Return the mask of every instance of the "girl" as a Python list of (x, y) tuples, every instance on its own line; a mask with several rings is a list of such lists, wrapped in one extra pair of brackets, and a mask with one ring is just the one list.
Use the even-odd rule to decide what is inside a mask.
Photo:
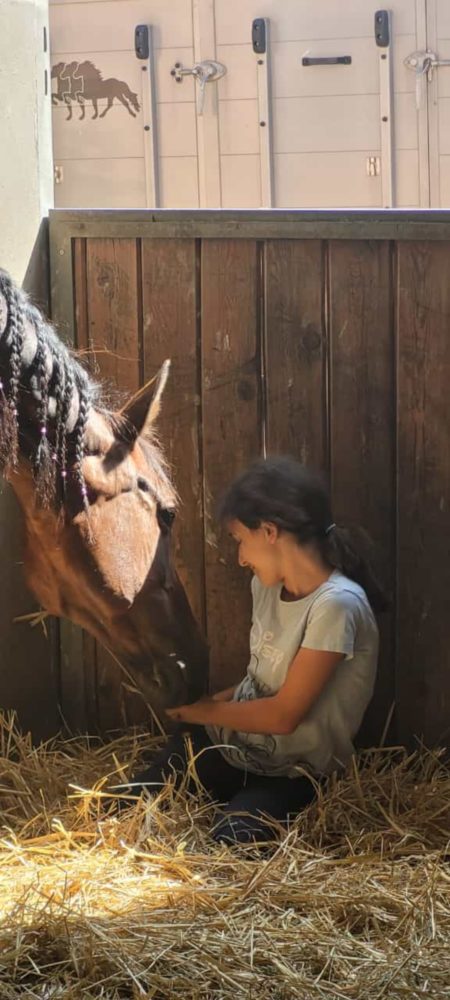
[(212, 797), (223, 805), (212, 834), (216, 840), (230, 842), (265, 841), (274, 836), (273, 820), (284, 823), (312, 800), (318, 780), (348, 763), (353, 751), (352, 742), (373, 692), (378, 650), (378, 630), (373, 612), (385, 607), (384, 597), (367, 563), (350, 540), (350, 533), (333, 522), (329, 497), (321, 480), (291, 458), (276, 457), (257, 461), (232, 484), (222, 502), (221, 515), (237, 545), (239, 565), (252, 569), (253, 616), (250, 637), (250, 659), (244, 679), (235, 687), (195, 703), (166, 711), (170, 718), (184, 724), (148, 770), (135, 777), (132, 793), (158, 788), (169, 776), (179, 783), (187, 767), (184, 733), (189, 725), (199, 780)]

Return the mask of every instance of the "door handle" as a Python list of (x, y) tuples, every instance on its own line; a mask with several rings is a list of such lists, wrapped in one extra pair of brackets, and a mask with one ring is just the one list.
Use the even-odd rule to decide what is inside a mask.
[(343, 56), (317, 57), (302, 57), (302, 66), (327, 65), (348, 65), (352, 63), (352, 57), (347, 55)]

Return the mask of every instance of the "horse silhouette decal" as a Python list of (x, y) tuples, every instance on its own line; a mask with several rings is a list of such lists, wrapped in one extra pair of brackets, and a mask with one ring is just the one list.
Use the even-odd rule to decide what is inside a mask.
[[(81, 110), (79, 117), (80, 121), (85, 118), (85, 104), (91, 101), (94, 109), (93, 119), (104, 117), (112, 107), (115, 99), (123, 105), (131, 116), (135, 117), (140, 110), (140, 106), (136, 92), (132, 92), (127, 83), (116, 78), (103, 79), (101, 71), (90, 61), (79, 62), (75, 60), (67, 64), (61, 61), (53, 66), (51, 72), (51, 77), (57, 81), (57, 90), (52, 95), (52, 104), (57, 106), (59, 102), (65, 104), (68, 110), (66, 120), (72, 119), (72, 104), (78, 104)], [(106, 98), (107, 102), (106, 106), (99, 116), (98, 109), (98, 101)]]

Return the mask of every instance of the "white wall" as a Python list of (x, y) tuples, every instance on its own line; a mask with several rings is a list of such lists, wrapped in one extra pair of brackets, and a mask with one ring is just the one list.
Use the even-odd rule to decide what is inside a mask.
[(42, 219), (53, 201), (53, 175), (51, 146), (51, 97), (45, 94), (45, 70), (48, 74), (48, 88), (50, 92), (49, 53), (44, 52), (44, 27), (46, 28), (48, 49), (48, 0), (0, 0), (0, 201), (1, 215), (0, 238), (0, 265), (7, 269), (19, 283), (23, 281)]

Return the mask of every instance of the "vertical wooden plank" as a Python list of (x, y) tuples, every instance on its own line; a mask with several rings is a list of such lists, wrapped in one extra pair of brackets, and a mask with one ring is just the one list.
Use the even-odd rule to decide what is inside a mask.
[[(333, 511), (336, 522), (360, 524), (368, 531), (375, 545), (376, 563), (387, 586), (393, 592), (395, 577), (395, 395), (395, 350), (394, 346), (390, 247), (387, 242), (351, 241), (335, 241), (329, 245), (330, 361), (330, 440)], [(358, 739), (359, 743), (378, 745), (394, 696), (394, 610), (380, 616), (381, 646), (376, 689)]]
[(173, 529), (173, 547), (175, 562), (195, 615), (205, 628), (203, 493), (200, 463), (200, 436), (199, 413), (200, 409), (199, 366), (197, 335), (197, 264), (195, 239), (143, 239), (142, 244), (142, 278), (144, 357), (144, 382), (154, 376), (165, 359), (170, 358), (172, 363), (170, 377), (164, 393), (158, 425), (158, 435), (173, 472), (174, 482), (180, 498), (180, 510)]
[[(100, 239), (92, 238), (87, 240), (86, 255), (86, 304), (79, 307), (85, 318), (87, 345), (95, 373), (102, 380), (113, 406), (138, 389), (142, 350), (142, 332), (140, 327), (141, 305), (138, 293), (138, 266), (136, 241), (132, 239)], [(124, 677), (118, 665), (100, 644), (96, 644), (95, 653), (97, 676), (97, 699), (100, 730), (104, 732), (122, 727), (131, 719), (139, 721), (139, 709), (135, 698), (129, 697), (123, 687)], [(87, 671), (94, 655), (91, 642), (89, 660), (86, 664)], [(87, 703), (92, 700), (87, 687)]]
[(398, 443), (399, 465), (398, 550), (399, 558), (399, 642), (397, 676), (399, 728), (401, 739), (411, 743), (416, 735), (432, 746), (448, 740), (450, 711), (450, 662), (448, 624), (448, 602), (450, 590), (450, 564), (448, 556), (448, 540), (450, 536), (450, 424), (448, 394), (450, 379), (450, 246), (449, 242), (425, 243), (398, 243)]
[(327, 436), (325, 360), (326, 356), (326, 334), (323, 321), (324, 274), (322, 246), (320, 241), (272, 240), (266, 243), (265, 264), (266, 307), (266, 389), (267, 409), (266, 442), (268, 452), (291, 454), (303, 463), (324, 470), (326, 466)]
[[(74, 298), (75, 294), (74, 271), (74, 263), (77, 258), (73, 254), (73, 241), (71, 236), (70, 227), (58, 220), (50, 229), (50, 276), (51, 298), (51, 317), (59, 336), (71, 349), (74, 345), (74, 321), (75, 317)], [(83, 671), (83, 643), (81, 630), (65, 619), (59, 619), (59, 705), (62, 718), (72, 732), (86, 730), (86, 702)]]
[[(71, 729), (94, 732), (98, 725), (97, 710), (97, 686), (96, 645), (95, 640), (81, 629), (77, 629), (71, 624), (64, 623), (64, 629), (70, 629), (72, 637), (77, 642), (78, 658), (62, 659), (64, 669), (61, 683), (63, 713)], [(86, 253), (86, 239), (76, 238), (72, 244), (73, 278), (74, 342), (74, 347), (83, 357), (88, 349), (87, 310)], [(74, 700), (72, 687), (77, 689), (78, 699)]]
[(137, 258), (136, 241), (132, 239), (102, 239), (92, 238), (87, 241), (86, 271), (88, 295), (87, 305), (89, 346), (95, 358), (103, 382), (112, 389), (114, 400), (118, 386), (124, 396), (135, 392), (139, 386), (141, 346), (139, 342), (139, 309), (137, 295)]
[(214, 689), (232, 684), (242, 677), (248, 661), (250, 614), (250, 576), (237, 565), (235, 545), (215, 520), (215, 508), (221, 494), (237, 473), (261, 452), (260, 411), (260, 380), (258, 292), (259, 257), (256, 242), (249, 240), (211, 240), (202, 243), (202, 295), (203, 429), (205, 500), (205, 558), (208, 638), (211, 650), (211, 682)]

